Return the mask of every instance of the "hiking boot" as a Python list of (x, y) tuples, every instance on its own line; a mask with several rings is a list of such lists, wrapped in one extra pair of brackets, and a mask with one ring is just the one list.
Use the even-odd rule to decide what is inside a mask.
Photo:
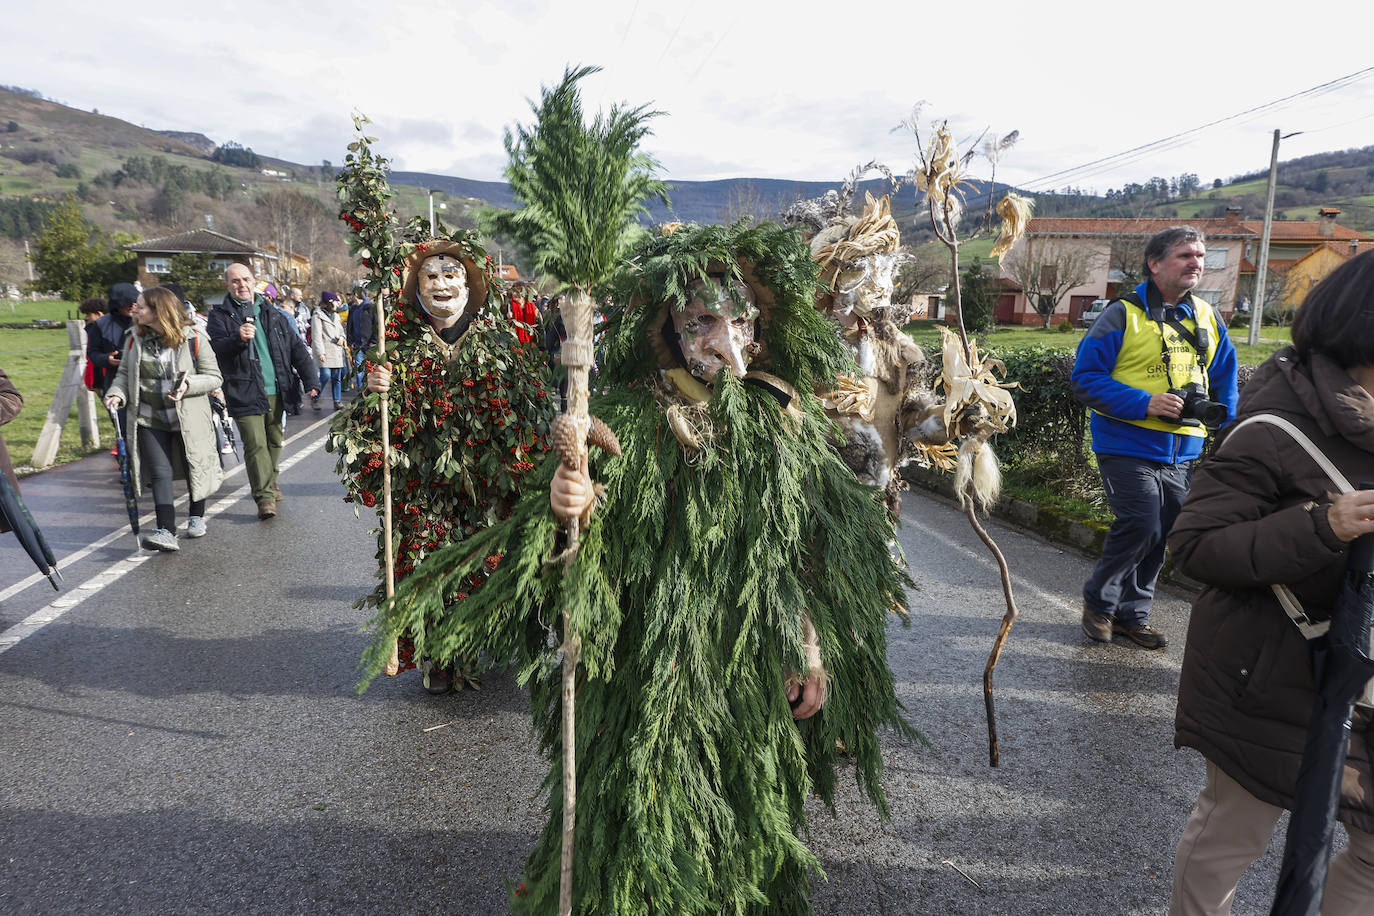
[(269, 498), (258, 501), (258, 519), (263, 520), (275, 517), (277, 513), (275, 501)]
[(140, 541), (141, 545), (147, 549), (168, 552), (174, 552), (179, 550), (178, 538), (170, 531), (161, 527), (149, 534), (145, 534)]
[(186, 527), (185, 536), (188, 538), (199, 538), (205, 536), (207, 532), (206, 524), (203, 517), (199, 516), (193, 516), (188, 518)]
[(1114, 622), (1111, 629), (1114, 634), (1123, 635), (1143, 648), (1152, 650), (1161, 649), (1168, 645), (1168, 641), (1164, 634), (1155, 628), (1146, 624), (1127, 625)]
[(1111, 643), (1114, 626), (1113, 619), (1110, 615), (1093, 611), (1085, 603), (1082, 618), (1082, 630), (1091, 639), (1097, 642)]
[(316, 397), (311, 399), (312, 407), (314, 411), (321, 411), (321, 405), (318, 397)]
[(274, 497), (276, 502), (282, 502), (285, 500), (285, 496), (278, 485), (274, 484), (273, 489)]

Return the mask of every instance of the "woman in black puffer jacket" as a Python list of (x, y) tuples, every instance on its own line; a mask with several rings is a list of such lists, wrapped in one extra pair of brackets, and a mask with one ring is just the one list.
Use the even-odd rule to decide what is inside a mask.
[[(1193, 606), (1179, 687), (1175, 745), (1199, 750), (1207, 760), (1207, 780), (1181, 839), (1175, 865), (1172, 914), (1228, 914), (1238, 880), (1250, 863), (1264, 853), (1282, 810), (1291, 806), (1315, 693), (1306, 641), (1281, 607), (1269, 586), (1286, 583), (1314, 617), (1334, 605), (1343, 577), (1348, 542), (1374, 530), (1374, 490), (1339, 495), (1337, 487), (1288, 432), (1258, 421), (1227, 433), (1216, 453), (1198, 469), (1188, 498), (1168, 540), (1180, 570), (1207, 586)], [(1350, 260), (1310, 292), (1293, 326), (1293, 342), (1262, 366), (1241, 394), (1237, 424), (1256, 414), (1278, 415), (1298, 427), (1353, 482), (1374, 479), (1374, 252)], [(1332, 862), (1326, 895), (1325, 916), (1374, 912), (1374, 779), (1371, 775), (1370, 713), (1358, 708), (1352, 728), (1339, 814), (1349, 833), (1349, 848)]]

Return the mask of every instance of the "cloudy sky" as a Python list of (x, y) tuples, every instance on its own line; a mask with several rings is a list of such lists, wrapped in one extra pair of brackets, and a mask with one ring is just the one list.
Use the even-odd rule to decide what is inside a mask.
[(646, 144), (672, 180), (759, 177), (837, 181), (858, 163), (875, 158), (903, 171), (915, 155), (913, 136), (896, 128), (923, 99), (922, 128), (946, 118), (963, 146), (1018, 129), (1021, 139), (1001, 163), (998, 176), (1037, 191), (1072, 185), (1098, 191), (1151, 177), (1196, 172), (1204, 182), (1267, 168), (1273, 129), (1302, 133), (1284, 141), (1280, 158), (1374, 144), (1374, 55), (1367, 50), (1374, 3), (1341, 4), (1316, 15), (1269, 16), (1254, 2), (1127, 5), (1062, 0), (968, 3), (705, 0), (669, 4), (656, 0), (451, 0), (447, 3), (274, 0), (241, 0), (236, 4), (151, 0), (130, 4), (71, 0), (8, 5), (0, 41), (0, 83), (35, 89), (56, 100), (155, 128), (191, 130), (299, 163), (342, 162), (354, 108), (372, 117), (379, 150), (399, 168), (488, 180), (501, 178), (503, 128), (530, 118), (529, 100), (560, 79), (566, 64), (596, 64), (605, 69), (583, 83), (589, 110), (619, 102), (647, 103), (664, 112)]

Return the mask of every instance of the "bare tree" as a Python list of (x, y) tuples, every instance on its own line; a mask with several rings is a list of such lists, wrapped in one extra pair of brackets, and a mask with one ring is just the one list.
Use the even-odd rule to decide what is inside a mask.
[(0, 296), (2, 296), (8, 286), (20, 287), (27, 279), (27, 263), (21, 243), (11, 241), (7, 239), (0, 238)]
[(287, 275), (288, 257), (291, 253), (302, 255), (313, 264), (319, 260), (324, 249), (338, 247), (327, 245), (327, 234), (331, 228), (337, 233), (337, 222), (316, 197), (297, 190), (282, 189), (265, 193), (258, 199), (260, 225), (265, 228), (268, 242), (274, 247), (281, 260), (282, 276), (274, 278), (279, 281), (305, 283), (309, 281), (308, 271), (297, 278)]
[(1108, 259), (1109, 280), (1116, 280), (1120, 289), (1133, 288), (1144, 280), (1143, 268), (1144, 252), (1147, 239), (1144, 235), (1118, 235), (1111, 238)]
[(745, 180), (734, 183), (720, 212), (720, 221), (725, 224), (731, 224), (742, 218), (752, 225), (772, 216), (775, 207), (766, 200), (752, 181)]
[(1091, 247), (1075, 245), (1054, 239), (1034, 238), (1028, 235), (1011, 255), (1006, 258), (1003, 265), (1004, 272), (1021, 286), (1028, 300), (1040, 315), (1043, 327), (1048, 328), (1053, 314), (1059, 302), (1068, 291), (1087, 282), (1100, 261), (1102, 255)]
[(950, 277), (948, 255), (938, 244), (903, 248), (910, 252), (910, 257), (899, 267), (892, 297), (892, 303), (909, 303), (917, 294), (941, 291), (947, 287)]

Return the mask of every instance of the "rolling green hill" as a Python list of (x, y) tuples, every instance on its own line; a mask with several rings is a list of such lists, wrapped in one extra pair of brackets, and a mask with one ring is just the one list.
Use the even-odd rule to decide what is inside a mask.
[[(218, 143), (200, 134), (173, 130), (155, 130), (48, 100), (31, 91), (0, 87), (0, 283), (23, 280), (22, 242), (41, 226), (44, 204), (74, 193), (88, 219), (104, 230), (142, 239), (213, 223), (215, 230), (261, 244), (285, 236), (323, 270), (319, 282), (340, 286), (355, 269), (347, 257), (343, 226), (338, 222), (332, 176), (325, 168), (258, 156), (252, 168), (212, 161)], [(1267, 174), (1248, 174), (1217, 187), (1196, 188), (1196, 175), (1183, 195), (1165, 179), (1131, 185), (1097, 196), (1072, 191), (1035, 195), (1037, 216), (1129, 216), (1194, 218), (1224, 215), (1228, 206), (1241, 206), (1244, 219), (1262, 217)], [(1374, 146), (1299, 158), (1280, 163), (1276, 210), (1277, 218), (1314, 218), (1318, 207), (1340, 206), (1342, 225), (1374, 232)], [(651, 218), (713, 222), (742, 216), (771, 217), (799, 197), (814, 197), (841, 183), (758, 179), (671, 182), (672, 211), (657, 207)], [(513, 202), (506, 184), (415, 172), (395, 172), (392, 177), (398, 208), (406, 216), (426, 212), (429, 188), (443, 189), (436, 197), (449, 224), (474, 226), (473, 209), (485, 203), (509, 207)], [(892, 204), (907, 241), (916, 245), (928, 239), (912, 193), (906, 189)], [(284, 201), (300, 224), (284, 236), (278, 225)], [(974, 186), (970, 209), (981, 210), (981, 187)], [(882, 182), (872, 181), (860, 189), (884, 191)]]

